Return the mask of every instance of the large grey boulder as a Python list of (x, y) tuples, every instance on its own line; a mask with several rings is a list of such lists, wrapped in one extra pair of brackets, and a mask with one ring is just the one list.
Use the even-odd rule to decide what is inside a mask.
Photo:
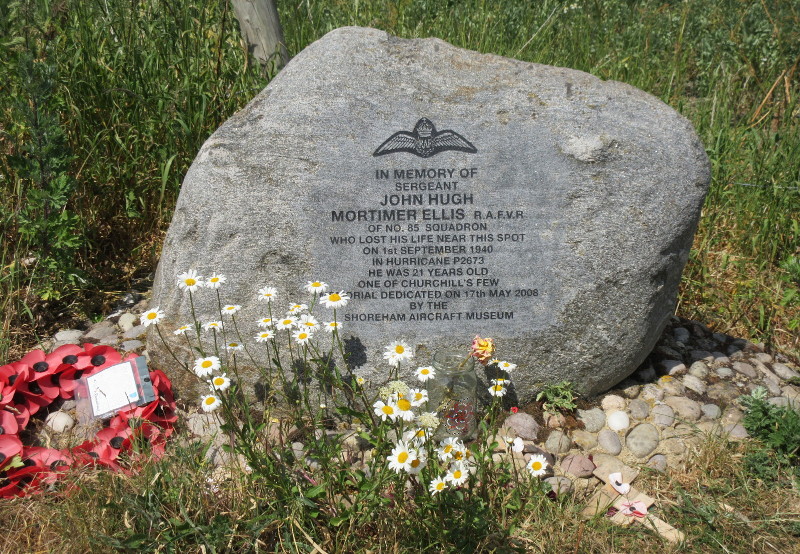
[[(678, 287), (709, 182), (709, 165), (703, 148), (689, 122), (661, 101), (631, 86), (568, 69), (539, 65), (456, 48), (438, 39), (404, 40), (374, 29), (344, 28), (331, 32), (296, 56), (249, 105), (229, 119), (204, 143), (184, 181), (156, 275), (152, 304), (168, 313), (160, 328), (178, 356), (188, 359), (184, 338), (170, 332), (190, 319), (189, 296), (175, 286), (176, 275), (192, 268), (203, 274), (224, 272), (223, 302), (243, 305), (237, 316), (245, 339), (256, 334), (255, 319), (265, 316), (266, 304), (256, 301), (256, 290), (267, 285), (277, 286), (281, 299), (273, 306), (281, 315), (291, 302), (305, 301), (305, 281), (319, 279), (351, 294), (351, 304), (337, 311), (357, 370), (376, 383), (386, 378), (381, 351), (391, 340), (404, 339), (416, 349), (418, 365), (428, 365), (431, 352), (450, 345), (465, 349), (475, 333), (496, 338), (499, 357), (518, 364), (513, 376), (519, 403), (530, 400), (541, 383), (571, 380), (583, 394), (606, 390), (633, 372), (651, 350), (674, 309)], [(194, 294), (195, 309), (201, 320), (219, 319), (214, 290)], [(154, 364), (173, 372), (174, 362), (151, 331), (147, 347)]]

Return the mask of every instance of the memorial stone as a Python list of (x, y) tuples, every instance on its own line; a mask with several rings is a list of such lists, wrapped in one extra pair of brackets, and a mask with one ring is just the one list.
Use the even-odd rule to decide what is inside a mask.
[[(168, 331), (190, 320), (189, 297), (175, 286), (176, 276), (189, 269), (226, 274), (223, 301), (243, 305), (239, 317), (245, 337), (255, 335), (255, 320), (264, 316), (265, 305), (256, 301), (256, 290), (269, 284), (279, 290), (278, 312), (308, 295), (301, 289), (308, 280), (322, 280), (350, 294), (351, 303), (337, 311), (353, 367), (375, 384), (387, 378), (381, 354), (388, 342), (402, 338), (415, 348), (418, 365), (426, 365), (436, 348), (467, 347), (474, 334), (496, 338), (499, 356), (519, 365), (512, 376), (519, 403), (530, 400), (543, 382), (572, 381), (581, 394), (605, 391), (632, 373), (652, 349), (674, 309), (678, 286), (710, 179), (706, 154), (689, 122), (661, 101), (631, 86), (573, 70), (534, 64), (460, 49), (437, 39), (404, 40), (373, 29), (343, 28), (331, 32), (299, 53), (253, 101), (223, 124), (204, 144), (185, 178), (158, 267), (152, 302), (168, 314), (162, 328), (174, 351), (188, 360), (184, 339)], [(200, 320), (219, 319), (214, 291), (193, 295)], [(158, 366), (168, 368), (175, 363), (152, 331), (147, 349)]]

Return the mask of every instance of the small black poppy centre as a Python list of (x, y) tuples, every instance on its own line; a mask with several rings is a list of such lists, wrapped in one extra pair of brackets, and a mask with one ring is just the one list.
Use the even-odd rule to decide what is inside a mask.
[(101, 365), (105, 363), (106, 359), (105, 356), (101, 355), (97, 355), (93, 357), (92, 357), (91, 361), (92, 365), (96, 367)]
[(0, 452), (0, 464), (1, 464), (5, 461), (7, 457), (4, 453)]
[(123, 437), (118, 436), (113, 438), (109, 441), (109, 443), (112, 448), (119, 449), (122, 447), (124, 441)]
[(0, 435), (5, 434), (5, 431), (3, 426), (1, 424), (0, 426)]
[(49, 364), (45, 361), (36, 362), (33, 366), (34, 371), (40, 373), (45, 372), (49, 368)]
[(19, 375), (15, 374), (14, 375), (10, 375), (8, 379), (9, 385), (13, 385), (17, 379)]
[(99, 454), (93, 451), (92, 451), (88, 453), (89, 456), (93, 458), (98, 459), (99, 458)]
[(51, 381), (56, 387), (60, 386), (60, 375), (58, 374), (53, 374), (51, 377)]
[(56, 471), (60, 466), (66, 466), (67, 462), (63, 459), (59, 459), (51, 463), (49, 467), (52, 471)]
[(79, 358), (75, 355), (66, 355), (61, 361), (65, 364), (73, 364), (77, 363), (78, 359)]
[(38, 395), (43, 394), (43, 392), (41, 388), (37, 382), (33, 381), (28, 384), (28, 388), (31, 393)]
[(84, 372), (84, 370), (76, 370), (73, 376), (75, 380), (77, 380), (81, 378)]

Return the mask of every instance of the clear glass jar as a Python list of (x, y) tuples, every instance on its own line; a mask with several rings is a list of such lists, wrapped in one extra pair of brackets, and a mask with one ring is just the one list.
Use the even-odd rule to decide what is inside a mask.
[(475, 360), (462, 351), (450, 350), (441, 350), (434, 353), (432, 364), (436, 372), (435, 378), (428, 383), (428, 405), (431, 410), (436, 412), (441, 422), (434, 435), (436, 441), (451, 437), (467, 440), (474, 438), (477, 426), (476, 411), (477, 399), (477, 378), (474, 367)]

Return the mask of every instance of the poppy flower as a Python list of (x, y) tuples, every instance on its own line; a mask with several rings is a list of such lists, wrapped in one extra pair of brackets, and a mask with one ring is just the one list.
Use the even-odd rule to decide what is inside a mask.
[(120, 353), (110, 346), (100, 345), (84, 344), (84, 352), (78, 355), (79, 359), (79, 363), (84, 369), (84, 375), (91, 375), (117, 364), (123, 361)]
[[(42, 380), (51, 376), (56, 373), (60, 365), (62, 365), (62, 359), (67, 355), (65, 351), (57, 349), (50, 354), (46, 354), (41, 350), (36, 349), (30, 352), (23, 357), (19, 363), (27, 365), (30, 369), (29, 378), (32, 380)], [(64, 349), (63, 345), (60, 349)]]
[(16, 435), (19, 431), (19, 425), (15, 416), (12, 412), (0, 408), (0, 435)]
[(0, 467), (2, 467), (13, 458), (21, 453), (23, 448), (22, 442), (20, 440), (17, 436), (5, 434), (0, 436)]

